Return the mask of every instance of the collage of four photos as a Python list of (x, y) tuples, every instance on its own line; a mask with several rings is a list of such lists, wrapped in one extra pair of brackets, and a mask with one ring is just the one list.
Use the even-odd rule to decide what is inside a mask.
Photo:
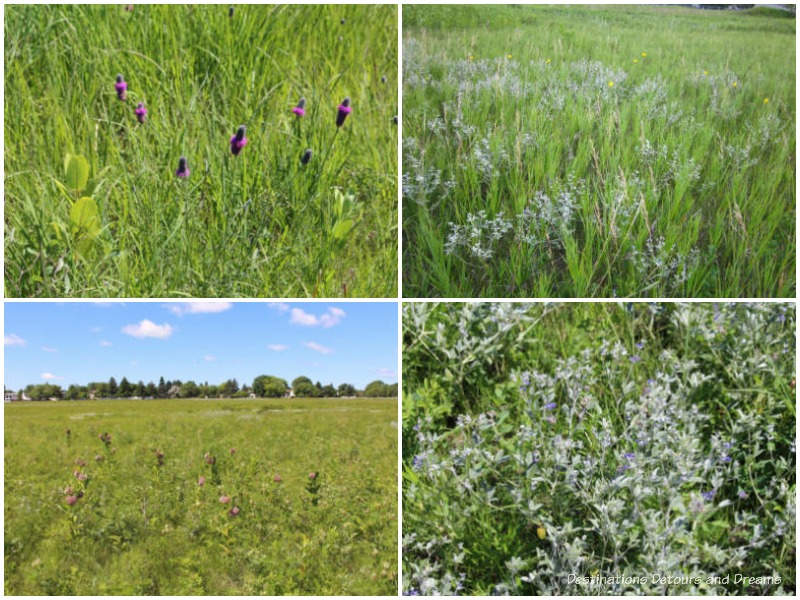
[(4, 5), (4, 593), (8, 596), (393, 596), (796, 595), (796, 26), (794, 4), (394, 4)]

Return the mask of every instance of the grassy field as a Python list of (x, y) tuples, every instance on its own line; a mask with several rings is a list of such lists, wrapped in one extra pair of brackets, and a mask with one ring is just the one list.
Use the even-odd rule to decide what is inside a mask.
[[(397, 589), (397, 404), (390, 399), (92, 401), (10, 404), (5, 409), (5, 593), (14, 595), (195, 594), (219, 595), (342, 594), (394, 595)], [(106, 432), (112, 436), (108, 445), (98, 438)], [(206, 456), (216, 458), (213, 467)]]
[(796, 473), (795, 306), (791, 304), (498, 304), (405, 304), (403, 315), (403, 591), (410, 595), (790, 595), (796, 592)]
[(408, 297), (793, 297), (795, 293), (795, 21), (780, 11), (704, 11), (678, 7), (592, 6), (417, 6), (403, 6), (403, 296)]
[[(180, 297), (396, 296), (397, 286), (397, 88), (397, 6), (235, 6), (179, 6), (107, 6), (11, 6), (5, 10), (5, 296)], [(236, 156), (230, 150), (230, 137), (244, 124), (248, 143)], [(348, 96), (352, 113), (337, 127), (337, 108)], [(127, 85), (125, 102), (120, 100), (114, 84), (119, 73)], [(182, 156), (187, 159), (188, 177), (175, 176)], [(302, 118), (291, 112), (302, 96), (306, 101)], [(134, 112), (141, 101), (147, 111), (143, 124)], [(312, 151), (310, 161), (300, 162), (307, 148)]]

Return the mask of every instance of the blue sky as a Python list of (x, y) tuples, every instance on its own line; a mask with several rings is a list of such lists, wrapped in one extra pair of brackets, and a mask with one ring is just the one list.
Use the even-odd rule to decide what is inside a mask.
[(4, 383), (6, 388), (17, 390), (30, 383), (83, 384), (126, 376), (129, 381), (158, 382), (159, 377), (217, 384), (230, 377), (248, 385), (260, 374), (276, 375), (290, 381), (301, 374), (324, 384), (351, 383), (360, 389), (377, 378), (389, 383), (397, 382), (397, 304), (392, 302), (374, 303), (277, 303), (255, 302), (226, 303), (206, 302), (167, 303), (163, 302), (96, 303), (86, 302), (52, 303), (6, 302), (4, 306)]

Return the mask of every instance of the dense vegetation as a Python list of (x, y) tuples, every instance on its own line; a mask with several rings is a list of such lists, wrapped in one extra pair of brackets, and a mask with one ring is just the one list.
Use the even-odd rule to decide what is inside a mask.
[(793, 304), (405, 304), (403, 319), (403, 590), (407, 594), (520, 595), (661, 594), (790, 594), (796, 590), (796, 505), (795, 310)]
[(647, 6), (415, 6), (404, 7), (403, 94), (403, 286), (404, 297), (795, 297), (795, 21), (780, 11), (701, 11), (683, 7)]
[(6, 595), (357, 595), (393, 595), (397, 589), (397, 405), (385, 400), (191, 400), (142, 402), (121, 400), (72, 403), (17, 403), (5, 407), (4, 554)]
[[(395, 296), (397, 288), (397, 61), (397, 6), (203, 5), (32, 5), (9, 7), (5, 15), (5, 295), (17, 297), (218, 297)], [(231, 140), (244, 124), (241, 141)]]

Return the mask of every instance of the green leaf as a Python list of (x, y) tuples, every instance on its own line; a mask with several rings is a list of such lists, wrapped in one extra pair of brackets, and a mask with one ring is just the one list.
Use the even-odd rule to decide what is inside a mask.
[(353, 227), (354, 223), (352, 219), (345, 219), (337, 222), (332, 229), (332, 234), (335, 239), (340, 240), (347, 236), (347, 235)]
[(82, 197), (74, 203), (71, 209), (70, 214), (71, 229), (80, 253), (84, 253), (88, 251), (100, 230), (100, 220), (96, 203), (91, 197)]
[(67, 155), (65, 162), (66, 185), (72, 190), (78, 192), (83, 190), (87, 184), (89, 173), (89, 166), (87, 161), (83, 156), (77, 155)]

